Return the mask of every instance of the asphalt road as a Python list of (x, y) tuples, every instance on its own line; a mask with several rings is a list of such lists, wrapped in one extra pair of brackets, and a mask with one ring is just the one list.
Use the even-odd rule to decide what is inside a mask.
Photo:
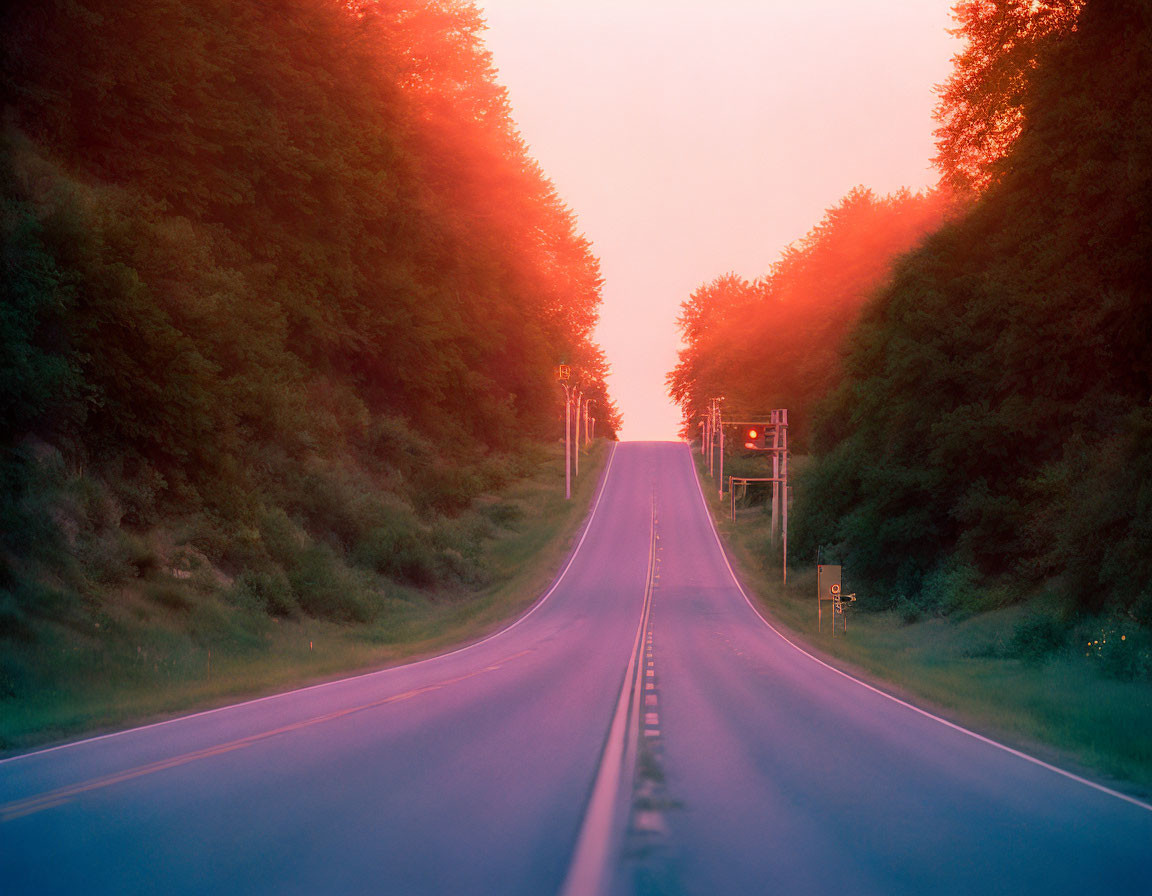
[(0, 893), (275, 893), (576, 894), (592, 880), (597, 891), (691, 893), (1152, 893), (1152, 810), (1051, 770), (916, 711), (843, 676), (793, 647), (763, 622), (736, 587), (711, 528), (685, 445), (637, 442), (618, 446), (573, 560), (552, 591), (515, 625), (471, 647), (421, 662), (0, 762)]

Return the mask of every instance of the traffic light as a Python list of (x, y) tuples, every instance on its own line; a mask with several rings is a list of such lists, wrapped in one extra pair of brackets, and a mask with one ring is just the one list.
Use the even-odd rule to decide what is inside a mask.
[(744, 427), (742, 431), (744, 448), (751, 450), (767, 450), (767, 445), (765, 428), (758, 425)]

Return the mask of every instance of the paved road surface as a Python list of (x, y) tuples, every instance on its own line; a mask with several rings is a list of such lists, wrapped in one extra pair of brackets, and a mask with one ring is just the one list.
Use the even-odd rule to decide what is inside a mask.
[(653, 751), (664, 779), (655, 802), (672, 802), (647, 836), (632, 837), (632, 846), (647, 846), (648, 860), (630, 861), (617, 875), (619, 891), (684, 893), (1055, 894), (1117, 893), (1152, 894), (1152, 813), (940, 723), (833, 671), (789, 644), (762, 621), (736, 586), (706, 514), (686, 447), (657, 445), (642, 449), (660, 457), (659, 522), (659, 580), (651, 610), (653, 690), (658, 709)]
[(850, 681), (793, 648), (762, 622), (735, 586), (707, 519), (686, 447), (667, 442), (619, 445), (582, 541), (558, 586), (519, 623), (482, 643), (436, 659), (0, 762), (0, 893), (276, 893), (533, 894), (578, 893), (582, 880), (618, 893), (1152, 893), (1152, 812), (982, 742)]

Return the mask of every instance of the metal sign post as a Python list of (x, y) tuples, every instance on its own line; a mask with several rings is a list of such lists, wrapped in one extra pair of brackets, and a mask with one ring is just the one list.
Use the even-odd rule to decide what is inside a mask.
[(818, 631), (822, 631), (822, 607), (824, 602), (832, 602), (832, 635), (835, 639), (838, 630), (843, 635), (846, 631), (845, 601), (849, 604), (857, 599), (855, 593), (849, 594), (842, 593), (842, 566), (836, 565), (818, 564)]
[(822, 608), (824, 602), (832, 602), (838, 599), (842, 585), (842, 569), (840, 565), (818, 564), (817, 571), (818, 621), (818, 631), (822, 631)]

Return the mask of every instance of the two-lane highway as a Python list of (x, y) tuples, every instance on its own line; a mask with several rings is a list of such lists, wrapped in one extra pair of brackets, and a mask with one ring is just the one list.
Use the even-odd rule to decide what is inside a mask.
[[(832, 669), (789, 643), (760, 617), (735, 582), (709, 519), (687, 447), (673, 442), (618, 445), (573, 560), (554, 588), (520, 622), (476, 645), (429, 660), (0, 762), (0, 889), (2, 893), (259, 893), (554, 894), (594, 896), (581, 886), (619, 893), (1151, 893), (1152, 889), (1152, 809), (1061, 773), (897, 701)], [(574, 855), (590, 859), (574, 873)]]
[(686, 445), (649, 446), (660, 470), (660, 578), (652, 610), (653, 702), (658, 708), (662, 800), (668, 805), (647, 860), (627, 862), (617, 875), (619, 892), (645, 891), (647, 881), (673, 893), (1032, 894), (1152, 894), (1152, 812), (1148, 806), (1097, 789), (916, 710), (838, 672), (789, 643), (760, 617), (737, 585), (709, 519)]
[(495, 637), (447, 656), (0, 762), (0, 893), (263, 893), (544, 894), (557, 892), (565, 875), (633, 643), (646, 587), (654, 459), (647, 451), (615, 452), (581, 544), (556, 588), (525, 617)]

